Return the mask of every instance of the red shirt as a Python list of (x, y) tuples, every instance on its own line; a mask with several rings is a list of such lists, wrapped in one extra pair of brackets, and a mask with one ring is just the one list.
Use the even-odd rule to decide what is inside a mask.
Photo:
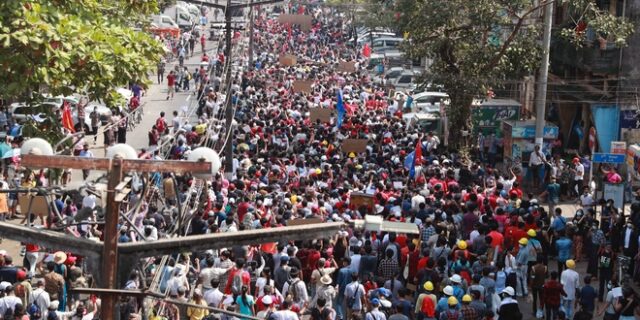
[(175, 85), (175, 79), (176, 79), (175, 75), (171, 74), (170, 73), (167, 77), (167, 83), (169, 87), (171, 87)]
[(491, 236), (492, 241), (491, 244), (492, 247), (503, 246), (504, 236), (500, 233), (497, 231), (492, 231), (487, 235)]

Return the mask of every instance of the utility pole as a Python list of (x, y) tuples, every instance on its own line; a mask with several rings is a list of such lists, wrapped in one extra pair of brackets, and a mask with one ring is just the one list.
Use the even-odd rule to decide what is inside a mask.
[(553, 9), (555, 2), (550, 0), (547, 0), (546, 3), (544, 13), (544, 17), (543, 50), (541, 65), (539, 70), (538, 85), (536, 92), (536, 121), (535, 144), (542, 147), (543, 143), (543, 136), (545, 124), (545, 114), (548, 78), (550, 43), (551, 33), (553, 18)]
[(233, 140), (232, 135), (233, 127), (232, 129), (233, 113), (231, 85), (231, 72), (232, 36), (232, 29), (231, 25), (232, 13), (231, 0), (227, 0), (227, 6), (225, 12), (225, 63), (226, 73), (225, 77), (226, 95), (226, 105), (225, 116), (226, 120), (225, 133), (226, 137), (225, 142), (225, 151), (224, 149), (225, 160), (224, 165), (226, 178), (231, 178), (233, 167), (233, 148), (232, 144)]
[(250, 22), (249, 29), (249, 36), (248, 63), (248, 67), (250, 71), (254, 71), (254, 19), (254, 15), (253, 0), (251, 0), (249, 18)]

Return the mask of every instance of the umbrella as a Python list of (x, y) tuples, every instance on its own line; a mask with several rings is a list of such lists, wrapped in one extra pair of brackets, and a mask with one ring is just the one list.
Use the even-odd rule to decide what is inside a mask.
[(0, 143), (0, 154), (4, 155), (7, 152), (11, 151), (11, 146), (8, 144), (4, 142), (2, 143)]
[(20, 156), (21, 153), (19, 148), (15, 148), (13, 149), (8, 151), (4, 153), (3, 154), (2, 158), (4, 159), (6, 158), (10, 158), (18, 156)]

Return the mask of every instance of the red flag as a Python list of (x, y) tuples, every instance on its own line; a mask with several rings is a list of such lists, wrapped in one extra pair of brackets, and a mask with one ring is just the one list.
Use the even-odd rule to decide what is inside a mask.
[(63, 101), (62, 121), (63, 127), (70, 131), (71, 133), (75, 133), (74, 125), (73, 124), (73, 120), (69, 104), (67, 101)]
[(415, 165), (421, 165), (422, 159), (422, 145), (421, 140), (418, 140), (418, 141), (415, 148), (415, 155), (414, 157)]
[(367, 58), (369, 58), (371, 54), (371, 49), (368, 43), (366, 43), (363, 48), (362, 51), (362, 55)]
[(292, 28), (291, 23), (288, 23), (287, 26), (288, 36), (288, 40), (291, 39), (292, 35)]

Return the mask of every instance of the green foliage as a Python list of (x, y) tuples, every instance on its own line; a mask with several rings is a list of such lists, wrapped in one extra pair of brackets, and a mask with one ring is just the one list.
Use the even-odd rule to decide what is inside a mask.
[[(450, 140), (456, 147), (462, 144), (461, 130), (470, 130), (470, 107), (474, 97), (484, 97), (488, 89), (499, 87), (507, 80), (518, 79), (533, 72), (538, 66), (541, 53), (539, 42), (542, 27), (541, 16), (546, 4), (554, 5), (556, 1), (506, 0), (397, 0), (384, 11), (378, 7), (368, 12), (368, 16), (377, 17), (382, 26), (394, 25), (398, 32), (409, 32), (409, 41), (405, 42), (403, 49), (412, 58), (428, 58), (433, 62), (421, 80), (423, 86), (429, 84), (442, 85), (451, 98), (448, 114), (451, 123)], [(618, 46), (626, 45), (626, 38), (632, 33), (633, 27), (629, 22), (599, 10), (593, 0), (556, 0), (568, 4), (572, 17), (576, 22), (561, 33), (579, 46), (584, 42), (584, 33), (571, 32), (581, 20), (605, 38), (613, 39)], [(381, 3), (376, 0), (369, 0), (373, 3)]]
[(108, 105), (115, 105), (117, 97), (115, 89), (132, 81), (147, 82), (147, 74), (153, 70), (163, 51), (162, 45), (151, 36), (134, 30), (132, 26), (145, 20), (147, 15), (158, 11), (157, 0), (76, 0), (72, 1), (58, 0), (45, 0), (23, 1), (0, 1), (0, 61), (4, 74), (0, 79), (0, 96), (6, 99), (29, 100), (34, 97), (34, 93), (44, 89), (53, 95), (69, 95), (75, 93), (86, 93), (90, 99), (103, 101)]

